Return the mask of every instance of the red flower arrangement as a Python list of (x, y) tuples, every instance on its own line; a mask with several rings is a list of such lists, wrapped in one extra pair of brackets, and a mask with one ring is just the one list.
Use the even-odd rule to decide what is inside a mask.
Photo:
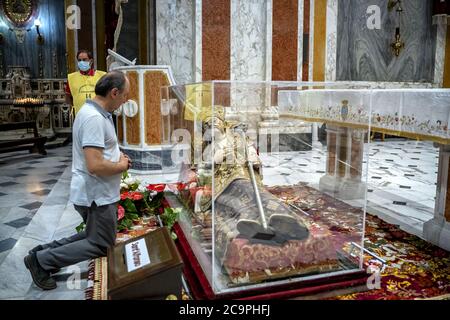
[[(132, 183), (130, 188), (122, 187), (121, 191), (120, 200), (118, 204), (118, 232), (126, 232), (135, 225), (139, 223), (141, 217), (145, 215), (149, 215), (162, 214), (161, 210), (162, 206), (161, 204), (164, 194), (165, 185), (160, 184), (158, 185), (150, 185), (145, 188), (139, 186), (139, 183)], [(138, 189), (142, 191), (133, 190)], [(121, 209), (121, 208), (123, 208), (123, 213)]]
[[(126, 232), (133, 228), (133, 226), (140, 223), (143, 216), (159, 216), (164, 225), (171, 229), (178, 218), (178, 210), (173, 210), (163, 196), (166, 189), (166, 184), (151, 184), (145, 187), (141, 185), (140, 181), (130, 177), (128, 173), (123, 173), (121, 185), (120, 196), (120, 200), (118, 203), (118, 210), (117, 214), (118, 221), (117, 232)], [(79, 232), (83, 230), (85, 226), (82, 224), (76, 228)]]

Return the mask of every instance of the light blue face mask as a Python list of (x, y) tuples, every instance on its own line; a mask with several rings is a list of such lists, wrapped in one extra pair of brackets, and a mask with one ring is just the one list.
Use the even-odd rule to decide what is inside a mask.
[(90, 67), (90, 62), (88, 61), (79, 61), (78, 63), (78, 67), (81, 71), (85, 72), (90, 70), (91, 66)]

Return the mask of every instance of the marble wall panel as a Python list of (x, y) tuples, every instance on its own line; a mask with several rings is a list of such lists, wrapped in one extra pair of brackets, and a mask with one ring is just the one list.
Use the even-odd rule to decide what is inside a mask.
[(325, 81), (336, 81), (336, 57), (337, 51), (336, 47), (337, 35), (338, 11), (338, 0), (328, 0), (327, 3), (326, 26), (326, 53), (325, 76)]
[[(405, 47), (398, 58), (392, 52), (390, 45), (394, 40), (395, 32), (398, 22), (398, 16), (395, 11), (388, 12), (386, 0), (362, 0), (358, 1), (339, 1), (338, 6), (337, 71), (337, 80), (368, 81), (402, 81), (433, 82), (435, 50), (436, 45), (432, 30), (432, 4), (430, 0), (413, 0), (402, 2), (403, 12), (401, 20), (401, 38), (405, 43)], [(368, 30), (367, 21), (370, 15), (366, 13), (369, 5), (377, 5), (381, 10), (381, 29)]]
[(274, 81), (297, 81), (297, 75), (298, 41), (298, 16), (299, 12), (298, 7), (298, 0), (282, 0), (273, 2), (273, 33), (272, 64), (272, 77)]
[(176, 82), (179, 84), (194, 82), (195, 78), (194, 71), (195, 66), (194, 55), (195, 40), (194, 31), (194, 22), (195, 18), (194, 9), (194, 0), (156, 0), (156, 17), (157, 39), (157, 64), (162, 65), (171, 65)]
[(161, 123), (161, 110), (160, 106), (161, 96), (161, 87), (170, 85), (170, 82), (167, 76), (164, 72), (147, 71), (144, 75), (144, 81), (146, 89), (144, 95), (145, 93), (145, 129), (146, 127), (145, 140), (146, 144), (151, 145), (157, 145), (161, 143), (162, 132)]
[(230, 37), (231, 33), (231, 0), (202, 0), (202, 65), (203, 81), (214, 80), (230, 80), (230, 59), (231, 41)]
[[(129, 145), (141, 145), (140, 132), (140, 118), (141, 116), (139, 112), (135, 117), (132, 118), (126, 117), (126, 138)], [(131, 71), (126, 73), (130, 82), (130, 92), (127, 98), (136, 102), (140, 102), (139, 79), (139, 74), (135, 71)]]
[(260, 81), (265, 80), (265, 64), (267, 23), (266, 20), (266, 6), (267, 2), (264, 0), (231, 0), (231, 80), (250, 81)]
[(447, 24), (447, 16), (435, 16), (433, 19), (433, 23), (436, 34), (436, 45), (435, 60), (434, 79), (434, 83), (435, 83), (442, 87), (444, 79), (445, 50), (446, 46), (447, 30), (448, 25)]

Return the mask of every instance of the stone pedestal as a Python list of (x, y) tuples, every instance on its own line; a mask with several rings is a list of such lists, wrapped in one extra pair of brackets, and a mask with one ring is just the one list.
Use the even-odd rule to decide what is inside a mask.
[(347, 200), (361, 199), (365, 197), (366, 184), (361, 181), (363, 164), (364, 138), (366, 131), (358, 129), (347, 128), (327, 125), (327, 172), (325, 176), (320, 179), (319, 188), (321, 191), (334, 194), (336, 198)]
[(448, 176), (450, 163), (449, 159), (450, 157), (450, 145), (440, 146), (439, 167), (438, 176), (436, 202), (434, 216), (434, 218), (424, 224), (423, 234), (425, 239), (434, 244), (446, 250), (450, 250), (450, 180)]
[[(277, 109), (266, 109), (261, 116), (262, 121), (258, 125), (259, 147), (264, 146), (263, 150), (272, 151), (270, 152), (310, 151), (312, 148), (312, 140), (311, 125), (300, 120), (296, 120), (281, 118), (281, 120)], [(321, 146), (320, 142), (316, 142)]]
[(312, 124), (312, 129), (311, 127), (312, 133), (311, 142), (312, 148), (319, 149), (323, 146), (322, 145), (319, 141), (318, 130), (319, 129), (317, 121)]

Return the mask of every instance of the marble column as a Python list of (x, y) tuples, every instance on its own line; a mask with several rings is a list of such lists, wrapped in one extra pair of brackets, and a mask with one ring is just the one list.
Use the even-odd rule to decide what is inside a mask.
[(194, 21), (196, 21), (194, 10), (197, 4), (190, 0), (179, 1), (175, 0), (156, 0), (156, 25), (158, 37), (157, 38), (157, 65), (168, 65), (172, 68), (177, 84), (194, 82), (196, 78), (196, 64), (195, 55), (198, 51), (195, 51), (197, 38), (195, 35), (198, 30), (194, 28)]
[(327, 145), (328, 149), (327, 160), (327, 165), (326, 172), (327, 170), (327, 175), (334, 176), (335, 176), (336, 170), (336, 164), (337, 140), (337, 132), (329, 128), (327, 133)]
[(318, 138), (318, 131), (319, 127), (317, 122), (313, 122), (311, 126), (312, 134), (312, 147), (315, 148), (320, 149), (322, 148), (322, 144), (320, 142)]
[(327, 174), (320, 179), (319, 187), (321, 191), (334, 194), (338, 199), (349, 200), (363, 199), (365, 195), (366, 183), (362, 181), (362, 177), (364, 142), (365, 130), (327, 125)]
[(267, 19), (266, 1), (258, 0), (231, 0), (231, 80), (244, 81), (264, 81), (266, 77), (266, 50), (267, 40), (266, 35)]
[(337, 34), (338, 12), (338, 0), (327, 0), (326, 37), (326, 53), (325, 76), (325, 81), (336, 81), (337, 42)]
[(304, 23), (304, 0), (298, 0), (298, 35), (297, 33), (298, 40), (298, 44), (297, 65), (297, 81), (300, 82), (303, 80), (303, 51)]
[(195, 30), (194, 28), (195, 36), (195, 48), (194, 52), (195, 56), (195, 82), (202, 82), (203, 77), (202, 76), (202, 38), (202, 0), (195, 0), (195, 6), (194, 10), (195, 20)]
[(310, 24), (309, 45), (309, 64), (308, 69), (309, 67), (308, 75), (309, 73), (308, 80), (308, 81), (312, 82), (313, 80), (313, 73), (314, 53), (314, 0), (310, 0)]
[(424, 224), (423, 234), (425, 239), (438, 246), (446, 250), (450, 250), (450, 180), (448, 175), (450, 167), (450, 145), (440, 146), (439, 164), (437, 188), (436, 203), (435, 207), (434, 218)]
[(435, 56), (434, 79), (434, 83), (441, 87), (443, 86), (444, 74), (445, 54), (447, 31), (447, 15), (433, 16), (433, 24), (436, 25), (436, 49)]

